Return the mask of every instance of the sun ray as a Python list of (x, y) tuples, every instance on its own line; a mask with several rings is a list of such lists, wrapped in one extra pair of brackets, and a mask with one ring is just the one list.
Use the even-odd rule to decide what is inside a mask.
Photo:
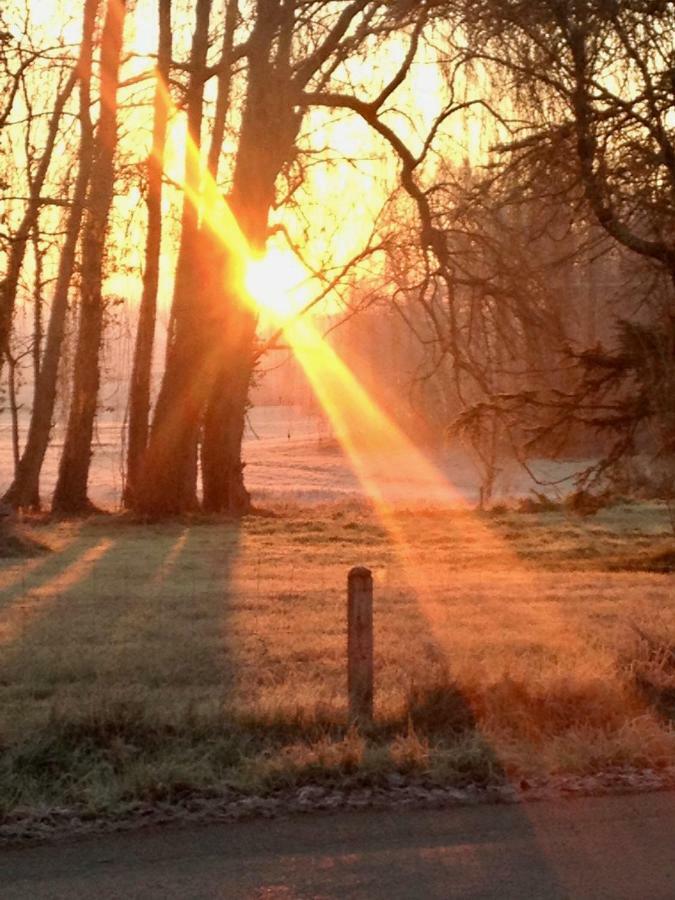
[[(45, 554), (29, 560), (22, 560), (0, 573), (0, 599), (11, 594), (18, 585), (22, 587), (32, 582), (32, 576), (50, 564), (50, 552), (46, 550)], [(82, 526), (77, 526), (71, 535), (58, 541), (58, 545), (52, 548), (60, 553), (64, 552), (76, 539)]]
[(29, 589), (25, 596), (18, 598), (3, 609), (0, 615), (0, 644), (7, 644), (17, 639), (26, 623), (45, 611), (46, 607), (66, 593), (85, 578), (91, 570), (110, 550), (116, 541), (109, 539), (103, 539), (94, 546), (85, 551), (63, 571), (39, 586)]
[[(226, 199), (206, 166), (200, 150), (188, 134), (183, 133), (185, 173), (181, 183), (187, 201), (194, 206), (204, 226), (212, 232), (230, 256), (241, 300), (282, 330), (332, 425), (355, 472), (383, 523), (395, 540), (401, 554), (408, 545), (397, 512), (401, 504), (467, 508), (467, 502), (442, 473), (380, 407), (314, 325), (310, 317), (299, 314), (308, 300), (298, 288), (308, 276), (299, 261), (274, 248), (262, 256), (252, 251)], [(497, 539), (477, 518), (473, 523), (486, 543)], [(168, 90), (164, 85), (163, 96), (171, 118), (177, 115)], [(177, 155), (175, 146), (167, 155), (173, 168)], [(519, 561), (511, 554), (514, 567)]]
[[(429, 563), (410, 531), (416, 520), (406, 512), (416, 506), (461, 510), (464, 514), (448, 518), (448, 530), (463, 538), (469, 530), (475, 543), (512, 578), (519, 573), (535, 577), (534, 569), (478, 515), (471, 512), (465, 499), (447, 477), (384, 411), (317, 328), (311, 317), (302, 314), (307, 297), (300, 304), (297, 291), (302, 278), (301, 263), (291, 263), (286, 255), (272, 248), (264, 255), (253, 253), (230, 207), (206, 166), (198, 149), (188, 134), (184, 136), (185, 175), (182, 185), (187, 201), (193, 204), (204, 226), (210, 230), (230, 256), (241, 302), (252, 307), (259, 318), (280, 329), (304, 371), (378, 517), (390, 536), (397, 563), (427, 620), (439, 647), (449, 654), (450, 638), (439, 625), (434, 607), (415, 586), (416, 574)], [(165, 89), (165, 103), (172, 104), (169, 92)]]
[(178, 560), (185, 548), (189, 535), (189, 528), (185, 527), (167, 552), (161, 564), (152, 577), (152, 583), (160, 588), (172, 572)]

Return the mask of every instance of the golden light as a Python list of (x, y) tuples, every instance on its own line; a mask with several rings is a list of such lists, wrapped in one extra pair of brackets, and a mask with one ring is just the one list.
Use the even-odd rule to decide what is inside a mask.
[(392, 419), (382, 410), (353, 373), (310, 321), (300, 318), (287, 324), (284, 333), (332, 424), (337, 438), (348, 456), (354, 470), (381, 514), (390, 516), (392, 508), (401, 503), (456, 507), (466, 505), (463, 498)]
[(307, 272), (293, 252), (272, 247), (263, 257), (247, 259), (244, 275), (244, 288), (249, 297), (261, 311), (266, 312), (283, 321), (297, 314), (307, 302)]
[[(467, 507), (466, 501), (444, 473), (381, 407), (321, 333), (315, 321), (301, 314), (318, 282), (288, 247), (272, 245), (263, 256), (254, 256), (225, 197), (204, 164), (204, 151), (189, 138), (185, 114), (174, 107), (168, 90), (162, 85), (170, 120), (163, 162), (165, 176), (197, 211), (201, 223), (213, 232), (240, 266), (242, 298), (256, 307), (263, 328), (268, 324), (282, 329), (363, 489), (392, 540), (394, 559), (399, 562), (437, 643), (451, 660), (451, 635), (417, 581), (417, 574), (428, 569), (435, 548), (419, 540), (425, 524), (418, 515), (406, 515), (406, 507)], [(313, 243), (302, 250), (318, 269), (316, 244), (325, 243), (333, 267), (347, 261), (364, 244), (364, 234), (392, 185), (393, 172), (382, 167), (380, 143), (355, 116), (332, 124), (315, 111), (317, 127), (311, 131), (317, 152), (326, 145), (346, 160), (311, 170), (308, 178), (314, 193)], [(398, 108), (415, 110), (420, 134), (416, 134), (405, 115), (396, 116), (396, 125), (403, 137), (415, 147), (441, 109), (447, 88), (442, 69), (423, 57), (425, 64), (414, 66), (406, 93), (398, 96)], [(508, 577), (528, 569), (532, 579), (536, 574), (480, 516), (447, 517), (448, 540), (472, 540), (486, 557), (499, 555)], [(85, 576), (110, 549), (112, 541), (101, 541), (53, 580), (30, 592), (29, 614), (35, 614)], [(483, 118), (467, 116), (451, 126), (450, 137), (465, 155), (480, 160), (484, 152), (486, 126)], [(129, 47), (134, 51), (127, 63), (127, 77), (142, 73), (156, 46), (156, 28), (135, 20)], [(25, 617), (23, 607), (14, 604), (0, 613), (0, 644), (14, 638)], [(166, 580), (187, 542), (187, 531), (179, 536), (154, 579), (158, 585)], [(106, 289), (124, 296), (136, 293), (131, 276), (120, 273), (106, 282)], [(31, 7), (40, 26), (61, 21), (44, 3), (32, 0)], [(79, 21), (67, 22), (64, 33), (69, 42), (77, 43), (81, 29)], [(136, 136), (129, 111), (125, 129)], [(53, 0), (64, 13), (70, 6), (63, 0)], [(139, 200), (132, 196), (127, 201), (130, 210)], [(401, 55), (392, 54), (392, 64), (399, 65)], [(367, 545), (353, 552), (371, 553)], [(362, 157), (358, 167), (352, 161)], [(207, 371), (209, 361), (201, 361)]]
[(283, 332), (332, 426), (335, 434), (390, 540), (393, 561), (428, 624), (437, 646), (450, 658), (453, 636), (448, 633), (438, 607), (418, 582), (419, 573), (428, 570), (431, 549), (420, 542), (420, 530), (425, 527), (417, 512), (424, 509), (464, 510), (469, 514), (448, 516), (445, 520), (448, 540), (460, 543), (470, 540), (491, 560), (499, 558), (502, 565), (512, 576), (526, 568), (516, 553), (479, 515), (470, 514), (466, 500), (441, 470), (379, 405), (352, 371), (329, 344), (312, 321), (300, 316), (283, 325)]
[[(466, 501), (445, 475), (382, 409), (323, 336), (313, 320), (302, 312), (309, 302), (316, 281), (289, 248), (272, 245), (263, 256), (255, 257), (226, 199), (204, 165), (199, 150), (179, 125), (172, 135), (177, 146), (167, 160), (177, 164), (181, 148), (185, 154), (185, 173), (181, 181), (187, 200), (195, 206), (202, 221), (241, 265), (241, 282), (244, 299), (255, 306), (263, 323), (280, 329), (305, 373), (375, 511), (392, 538), (397, 556), (412, 571), (418, 566), (407, 531), (407, 518), (399, 514), (412, 506), (467, 507)], [(473, 518), (470, 527), (484, 548), (503, 543), (477, 518)], [(519, 567), (515, 555), (510, 553), (512, 569)], [(468, 524), (465, 519), (455, 526), (465, 530)], [(167, 90), (164, 101), (172, 104)]]
[[(192, 178), (186, 177), (182, 184), (188, 201), (194, 203), (204, 224), (213, 232), (241, 266), (242, 300), (256, 305), (261, 323), (280, 329), (305, 374), (375, 512), (390, 539), (391, 557), (384, 565), (394, 565), (425, 620), (435, 644), (449, 667), (453, 659), (453, 636), (433, 592), (428, 590), (429, 580), (420, 582), (420, 573), (429, 573), (434, 547), (424, 543), (423, 507), (466, 508), (468, 503), (446, 475), (387, 414), (322, 334), (316, 321), (300, 311), (312, 299), (301, 294), (316, 285), (289, 251), (273, 248), (264, 256), (256, 259), (230, 207), (214, 181), (204, 169), (199, 153), (187, 136), (185, 143), (188, 172), (192, 166)], [(493, 566), (498, 562), (501, 578), (517, 579), (526, 571), (531, 585), (537, 573), (481, 516), (468, 513), (445, 517), (446, 541), (472, 542)], [(512, 623), (505, 614), (496, 627), (522, 628), (522, 622)], [(361, 555), (362, 562), (371, 564), (375, 561)], [(360, 549), (362, 554), (370, 554), (367, 544)]]
[(79, 555), (74, 562), (57, 574), (25, 592), (23, 590), (20, 595), (0, 610), (0, 646), (14, 642), (25, 627), (28, 619), (43, 613), (54, 601), (84, 580), (92, 569), (115, 546), (116, 540), (105, 538)]

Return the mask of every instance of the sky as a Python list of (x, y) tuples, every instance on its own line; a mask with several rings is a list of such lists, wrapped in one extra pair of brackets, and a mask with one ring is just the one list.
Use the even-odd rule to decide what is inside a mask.
[[(318, 156), (323, 162), (309, 166), (297, 208), (274, 212), (271, 223), (283, 225), (313, 269), (325, 272), (339, 268), (366, 245), (373, 226), (397, 180), (397, 164), (380, 138), (354, 114), (333, 115), (317, 108), (306, 115), (301, 142), (314, 162)], [(442, 107), (447, 91), (432, 48), (422, 45), (405, 86), (396, 93), (387, 120), (415, 151), (420, 149), (422, 137)], [(106, 290), (136, 303), (140, 298), (143, 255), (144, 208), (141, 179), (130, 177), (116, 198), (112, 216), (112, 227), (118, 248), (115, 265), (106, 282)], [(58, 0), (9, 0), (6, 16), (18, 24), (27, 10), (35, 43), (64, 42), (75, 55), (81, 32), (79, 4)], [(123, 90), (119, 97), (126, 108), (121, 112), (119, 158), (129, 172), (141, 168), (150, 148), (152, 83), (149, 79), (144, 86)], [(130, 55), (121, 74), (124, 81), (149, 71), (157, 40), (156, 3), (151, 0), (137, 0), (127, 17), (125, 46)], [(394, 72), (408, 49), (405, 40), (392, 40), (373, 58), (352, 64), (347, 75), (367, 95)], [(181, 200), (180, 191), (168, 186), (165, 191), (166, 235), (159, 303), (166, 311), (170, 304), (172, 273), (177, 243), (177, 224)], [(299, 306), (309, 301), (320, 287), (293, 259), (284, 236), (273, 237), (270, 248), (285, 281), (299, 281), (295, 293)], [(446, 150), (458, 159), (479, 154), (482, 137), (478, 119), (450, 122)], [(172, 118), (165, 169), (170, 182), (182, 183), (184, 171), (185, 121), (180, 113)], [(175, 57), (187, 57), (191, 17), (175, 15)], [(207, 99), (213, 101), (214, 79), (207, 86)], [(336, 307), (339, 299), (334, 295), (330, 302)], [(371, 260), (371, 268), (383, 265)]]

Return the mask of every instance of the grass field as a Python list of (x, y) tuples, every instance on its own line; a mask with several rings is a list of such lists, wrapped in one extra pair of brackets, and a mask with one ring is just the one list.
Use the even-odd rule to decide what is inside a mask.
[[(603, 770), (618, 766), (657, 767), (675, 764), (675, 595), (672, 568), (675, 549), (665, 508), (627, 504), (584, 520), (559, 513), (486, 515), (417, 509), (397, 517), (406, 543), (402, 551), (364, 506), (277, 507), (274, 515), (250, 517), (242, 523), (192, 521), (163, 525), (141, 525), (111, 516), (78, 523), (45, 523), (30, 530), (54, 552), (0, 563), (0, 798), (2, 811), (59, 805), (106, 813), (138, 799), (172, 800), (193, 792), (218, 792), (229, 786), (256, 792), (309, 782), (333, 782), (349, 775), (374, 782), (392, 772), (418, 772), (444, 785)], [(376, 594), (376, 724), (368, 734), (347, 727), (345, 640), (345, 584), (348, 568), (359, 563), (373, 568)]]

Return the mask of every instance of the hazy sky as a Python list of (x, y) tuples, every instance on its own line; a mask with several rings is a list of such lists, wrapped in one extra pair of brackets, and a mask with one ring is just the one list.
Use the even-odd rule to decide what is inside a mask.
[[(340, 265), (361, 249), (388, 194), (396, 184), (397, 164), (384, 144), (357, 116), (343, 113), (334, 114), (318, 109), (307, 114), (301, 142), (313, 164), (307, 168), (304, 187), (297, 193), (298, 209), (285, 208), (273, 216), (287, 228), (315, 270)], [(396, 94), (387, 120), (415, 150), (444, 102), (446, 90), (433, 50), (423, 45), (406, 83)], [(112, 217), (120, 257), (106, 284), (109, 291), (134, 299), (140, 297), (140, 274), (142, 263), (144, 211), (139, 179), (132, 179), (116, 199)], [(81, 31), (81, 5), (64, 0), (9, 0), (5, 15), (19, 27), (27, 13), (30, 18), (30, 33), (35, 44), (52, 45), (63, 41), (75, 54)], [(129, 168), (143, 163), (150, 146), (152, 82), (149, 78), (143, 85), (123, 90), (119, 95), (124, 108), (120, 115), (119, 160)], [(151, 0), (138, 0), (127, 18), (125, 47), (132, 55), (125, 64), (122, 76), (125, 80), (150, 69), (157, 39), (156, 3)], [(353, 62), (348, 74), (360, 95), (366, 97), (394, 72), (406, 52), (406, 41), (392, 40), (366, 62)], [(169, 187), (166, 192), (167, 225), (161, 294), (161, 304), (168, 307), (176, 236), (169, 222), (178, 215), (180, 193)], [(465, 119), (448, 125), (447, 154), (459, 156), (475, 155), (480, 142), (480, 122)], [(171, 181), (182, 182), (185, 134), (184, 118), (177, 114), (172, 121), (165, 169)], [(186, 57), (192, 16), (174, 13), (175, 57)], [(290, 252), (283, 238), (274, 238), (278, 260)], [(207, 99), (213, 99), (215, 80), (207, 88)], [(285, 274), (299, 270), (287, 260)], [(236, 134), (232, 133), (229, 148), (236, 148)], [(307, 288), (302, 292), (307, 300), (315, 288)], [(222, 171), (226, 174), (229, 159), (223, 159)]]

